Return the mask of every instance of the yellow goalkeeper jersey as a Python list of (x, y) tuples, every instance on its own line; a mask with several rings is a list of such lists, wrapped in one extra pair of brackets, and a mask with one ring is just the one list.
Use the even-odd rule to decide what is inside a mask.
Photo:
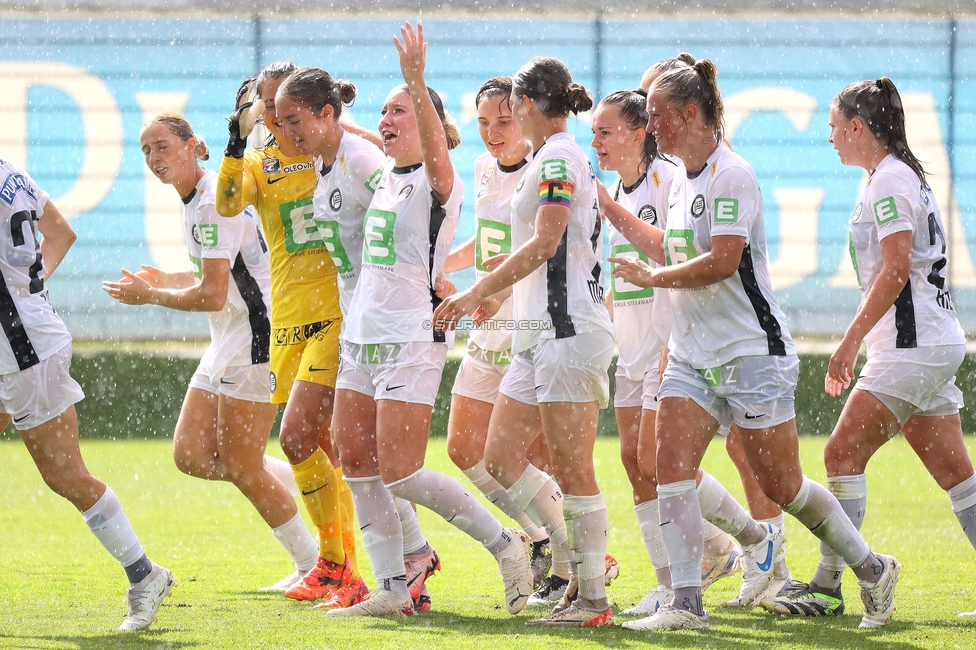
[(287, 157), (275, 146), (248, 152), (243, 159), (223, 157), (218, 175), (217, 210), (221, 215), (235, 215), (249, 205), (256, 206), (270, 250), (272, 295), (271, 300), (271, 318), (273, 326), (286, 327), (341, 318), (337, 280), (337, 271), (314, 220), (312, 200), (316, 182), (315, 171), (310, 156)]

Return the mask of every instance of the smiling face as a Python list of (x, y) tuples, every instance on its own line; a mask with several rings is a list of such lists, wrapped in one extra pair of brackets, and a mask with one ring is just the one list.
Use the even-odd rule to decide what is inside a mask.
[(516, 164), (524, 157), (523, 152), (525, 145), (520, 127), (513, 115), (509, 102), (509, 95), (494, 94), (483, 99), (478, 107), (478, 122), (480, 135), (489, 153), (504, 164)]
[(681, 158), (681, 152), (688, 139), (688, 124), (677, 108), (670, 103), (664, 93), (657, 88), (653, 87), (647, 99), (647, 105), (649, 120), (646, 130), (654, 136), (659, 152)]
[(326, 131), (332, 124), (330, 106), (325, 107), (322, 114), (317, 114), (311, 111), (309, 107), (293, 96), (280, 96), (276, 97), (275, 104), (282, 137), (290, 139), (301, 153), (308, 155), (320, 147)]
[(640, 147), (643, 141), (640, 133), (643, 129), (631, 129), (622, 118), (618, 106), (601, 104), (594, 113), (591, 122), (593, 137), (591, 144), (597, 156), (598, 165), (601, 169), (609, 171), (619, 171), (632, 161), (636, 153), (638, 162), (640, 158)]
[(407, 166), (422, 161), (422, 153), (420, 148), (418, 128), (410, 96), (406, 91), (398, 87), (391, 91), (385, 101), (381, 110), (381, 118), (378, 125), (378, 129), (383, 142), (383, 148), (386, 155), (394, 159), (398, 166)]
[(156, 122), (151, 122), (140, 132), (140, 142), (146, 163), (152, 173), (165, 184), (174, 185), (195, 174), (197, 166), (195, 152), (196, 140), (192, 138), (185, 142), (180, 139), (167, 125)]

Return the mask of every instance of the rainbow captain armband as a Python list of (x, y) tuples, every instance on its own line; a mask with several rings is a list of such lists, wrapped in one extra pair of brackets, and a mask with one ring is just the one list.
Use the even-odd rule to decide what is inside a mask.
[(543, 181), (540, 185), (540, 204), (545, 205), (562, 205), (567, 207), (571, 206), (573, 192), (574, 188), (573, 184), (565, 181)]

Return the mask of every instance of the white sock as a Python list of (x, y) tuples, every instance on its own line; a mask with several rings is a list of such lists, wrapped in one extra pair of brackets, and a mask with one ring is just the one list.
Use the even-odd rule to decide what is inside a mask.
[(671, 580), (668, 557), (661, 530), (659, 508), (659, 501), (654, 499), (635, 506), (635, 510), (644, 542), (651, 562), (655, 570), (659, 585), (670, 588)]
[(297, 570), (303, 574), (315, 566), (318, 556), (318, 546), (306, 526), (299, 511), (290, 521), (276, 528), (271, 528), (272, 532), (285, 549), (294, 563)]
[[(841, 507), (856, 529), (860, 530), (866, 513), (867, 493), (867, 483), (865, 474), (843, 476), (827, 477), (827, 488), (837, 499)], [(819, 586), (834, 590), (841, 585), (842, 576), (847, 564), (830, 546), (822, 542), (820, 547), (821, 557), (812, 581)]]
[(404, 586), (406, 572), (403, 557), (403, 536), (397, 509), (392, 496), (379, 476), (360, 478), (347, 477), (343, 480), (349, 485), (363, 537), (363, 541), (375, 576), (379, 584), (384, 580), (391, 580), (403, 577)]
[(702, 471), (702, 477), (697, 489), (702, 516), (723, 531), (736, 538), (740, 544), (746, 546), (757, 543), (765, 537), (767, 531), (755, 521), (748, 513), (720, 483), (706, 472)]
[(144, 556), (145, 552), (118, 498), (110, 486), (106, 486), (105, 492), (93, 506), (82, 514), (91, 531), (108, 552), (125, 567), (132, 565)]
[(402, 528), (404, 553), (408, 554), (419, 553), (428, 545), (420, 526), (416, 511), (411, 503), (398, 497), (393, 497), (395, 502)]
[[(760, 520), (757, 521), (760, 523), (767, 523), (779, 529), (784, 531), (784, 540), (785, 538), (785, 517), (782, 511), (778, 516), (771, 518)], [(786, 545), (784, 542), (779, 553), (773, 563), (780, 567), (780, 573), (783, 573), (786, 568), (785, 562), (786, 554)]]
[[(871, 551), (834, 495), (824, 487), (804, 476), (800, 489), (793, 502), (782, 509), (792, 515), (805, 526), (849, 565), (856, 568), (863, 564), (871, 555)], [(828, 584), (821, 587), (836, 588)]]
[(950, 499), (953, 511), (961, 525), (971, 544), (976, 548), (976, 474), (947, 490)]
[(673, 588), (701, 588), (701, 575), (703, 544), (702, 516), (694, 479), (667, 484), (658, 484), (658, 496), (662, 534), (668, 553)]
[(568, 580), (575, 570), (576, 558), (569, 545), (567, 528), (563, 513), (563, 496), (555, 482), (551, 477), (529, 463), (523, 473), (507, 491), (515, 505), (521, 509), (538, 525), (546, 530), (552, 543), (552, 575)]
[(264, 462), (266, 467), (286, 488), (292, 497), (299, 497), (301, 494), (294, 477), (294, 472), (291, 464), (284, 460), (268, 455), (264, 455)]
[(534, 541), (541, 541), (547, 538), (546, 533), (529, 518), (527, 514), (514, 503), (503, 486), (487, 472), (483, 460), (463, 472), (477, 489), (494, 505), (509, 517), (517, 522), (520, 528)]
[(502, 536), (503, 526), (480, 502), (462, 488), (457, 481), (437, 472), (422, 468), (413, 474), (388, 485), (391, 492), (397, 496), (425, 507), (437, 513), (449, 523), (478, 541), (488, 549), (497, 545)]
[(568, 529), (572, 531), (571, 547), (575, 552), (577, 560), (579, 593), (582, 598), (602, 604), (606, 596), (605, 583), (606, 563), (605, 559), (608, 533), (608, 520), (606, 504), (600, 493), (592, 496), (584, 496), (564, 495), (563, 510)]

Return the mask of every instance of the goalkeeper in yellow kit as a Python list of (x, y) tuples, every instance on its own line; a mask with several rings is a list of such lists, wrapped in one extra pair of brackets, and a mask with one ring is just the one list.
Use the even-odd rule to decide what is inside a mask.
[[(256, 80), (256, 108), (246, 101), (252, 85), (246, 82), (238, 93), (237, 109), (230, 121), (230, 137), (219, 171), (216, 210), (230, 218), (251, 204), (257, 209), (270, 250), (272, 295), (271, 310), (270, 390), (272, 403), (284, 405), (280, 434), (281, 447), (290, 462), (309, 516), (317, 529), (320, 544), (316, 565), (303, 568), (268, 589), (285, 591), (288, 597), (298, 600), (329, 599), (338, 588), (365, 592), (356, 559), (353, 502), (332, 449), (330, 426), (339, 355), (338, 351), (341, 317), (335, 267), (313, 219), (312, 197), (317, 182), (311, 158), (301, 153), (293, 141), (281, 138), (273, 101), (278, 87), (296, 68), (290, 62), (276, 62), (263, 69)], [(272, 136), (264, 148), (245, 153), (247, 136), (259, 116)]]

